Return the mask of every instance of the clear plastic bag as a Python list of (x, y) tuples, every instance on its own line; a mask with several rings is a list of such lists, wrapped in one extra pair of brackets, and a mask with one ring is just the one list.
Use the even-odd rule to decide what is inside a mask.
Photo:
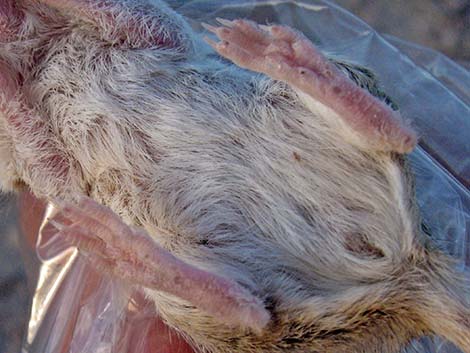
[[(413, 122), (421, 137), (420, 145), (410, 156), (417, 179), (417, 193), (423, 216), (438, 245), (454, 257), (460, 270), (466, 274), (470, 273), (470, 126), (470, 73), (441, 54), (391, 37), (382, 37), (363, 22), (347, 12), (326, 1), (315, 0), (305, 1), (220, 1), (198, 0), (193, 1), (173, 0), (170, 5), (189, 19), (196, 30), (201, 31), (200, 21), (212, 23), (216, 17), (229, 18), (249, 18), (261, 23), (283, 23), (301, 30), (321, 48), (329, 53), (369, 67), (377, 74), (384, 89), (399, 104), (402, 114)], [(60, 239), (50, 238), (42, 231), (36, 248), (42, 263), (23, 353), (55, 353), (59, 352), (82, 353), (126, 353), (132, 347), (134, 352), (165, 352), (165, 344), (152, 337), (153, 330), (166, 330), (161, 324), (155, 324), (155, 309), (141, 297), (137, 291), (107, 277), (102, 277), (74, 250), (66, 247)], [(459, 352), (452, 345), (439, 339), (428, 339), (415, 342), (406, 350), (410, 352), (443, 353)]]

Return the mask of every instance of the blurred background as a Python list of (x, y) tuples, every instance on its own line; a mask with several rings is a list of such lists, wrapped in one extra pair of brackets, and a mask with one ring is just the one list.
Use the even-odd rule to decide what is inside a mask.
[(25, 263), (28, 259), (34, 259), (33, 253), (25, 254), (26, 247), (23, 242), (23, 237), (20, 236), (17, 221), (16, 202), (13, 196), (2, 194), (0, 197), (0, 353), (16, 353), (20, 352), (20, 346), (29, 313), (30, 300), (32, 292), (32, 288), (28, 290), (28, 282), (26, 278)]
[[(470, 0), (363, 0), (335, 0), (337, 4), (347, 9), (364, 20), (379, 32), (391, 35), (429, 47), (445, 54), (466, 68), (470, 70)], [(33, 271), (38, 266), (33, 252), (26, 250), (25, 241), (21, 236), (16, 224), (17, 214), (15, 208), (15, 199), (7, 195), (0, 195), (0, 353), (18, 353), (29, 314), (30, 296), (34, 286), (28, 287), (26, 273)]]
[(334, 0), (333, 2), (348, 10), (365, 21), (378, 32), (391, 35), (440, 51), (468, 69), (470, 68), (470, 0), (395, 0), (391, 1), (383, 0)]

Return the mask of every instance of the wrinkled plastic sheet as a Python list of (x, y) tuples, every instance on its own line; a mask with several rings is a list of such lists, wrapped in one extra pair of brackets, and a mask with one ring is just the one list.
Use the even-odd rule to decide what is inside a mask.
[[(367, 66), (377, 74), (386, 92), (399, 104), (402, 114), (413, 122), (421, 137), (420, 146), (409, 156), (417, 179), (417, 193), (423, 216), (437, 244), (456, 259), (458, 269), (466, 274), (470, 273), (470, 130), (470, 77), (469, 72), (437, 52), (390, 37), (381, 36), (363, 22), (349, 13), (326, 1), (209, 1), (201, 0), (189, 1), (175, 0), (169, 3), (189, 19), (196, 30), (201, 31), (200, 21), (214, 23), (215, 18), (249, 18), (261, 23), (282, 23), (300, 29), (322, 49), (332, 55)], [(132, 346), (134, 352), (159, 352), (158, 343), (150, 339), (152, 330), (162, 329), (150, 323), (156, 314), (152, 305), (139, 299), (137, 292), (107, 277), (102, 277), (73, 249), (68, 248), (61, 240), (40, 235), (36, 250), (42, 263), (23, 353), (54, 353), (61, 352), (82, 353), (129, 352)], [(424, 338), (407, 348), (408, 352), (444, 353), (459, 352), (451, 344), (435, 338)]]

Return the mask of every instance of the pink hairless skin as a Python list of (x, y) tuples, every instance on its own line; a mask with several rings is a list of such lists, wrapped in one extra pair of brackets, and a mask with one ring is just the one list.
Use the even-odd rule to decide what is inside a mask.
[[(221, 27), (206, 25), (222, 42), (208, 41), (226, 60), (268, 76), (250, 74), (221, 58), (198, 50), (199, 39), (185, 19), (159, 0), (25, 0), (0, 3), (0, 183), (4, 190), (28, 190), (55, 206), (41, 233), (71, 242), (95, 273), (98, 282), (105, 273), (121, 279), (143, 294), (154, 305), (149, 320), (158, 316), (199, 351), (227, 353), (346, 352), (398, 352), (413, 339), (426, 334), (440, 334), (470, 353), (468, 308), (460, 296), (458, 278), (451, 270), (451, 261), (427, 244), (414, 195), (414, 181), (400, 153), (411, 152), (417, 137), (400, 116), (372, 94), (385, 98), (366, 69), (324, 57), (314, 45), (294, 30), (280, 26), (259, 26), (246, 20), (219, 20)], [(76, 300), (73, 310), (81, 310), (81, 293), (68, 292), (67, 300)], [(137, 339), (160, 333), (131, 331)], [(156, 351), (173, 352), (176, 346), (160, 347), (154, 343)], [(112, 332), (121, 321), (113, 316), (109, 323)], [(72, 336), (82, 333), (82, 326), (68, 329)], [(90, 343), (102, 347), (99, 334)]]
[(284, 26), (259, 26), (252, 22), (244, 20), (229, 21), (222, 19), (217, 20), (224, 26), (218, 27), (204, 24), (205, 28), (217, 35), (222, 41), (217, 43), (209, 39), (206, 39), (219, 54), (231, 60), (242, 67), (259, 72), (288, 83), (306, 93), (334, 111), (356, 132), (367, 141), (367, 145), (379, 151), (406, 153), (410, 152), (416, 144), (417, 139), (414, 131), (405, 125), (399, 113), (394, 111), (384, 103), (354, 83), (321, 54), (303, 34)]
[[(125, 325), (122, 329), (123, 334), (129, 337), (129, 342), (127, 353), (190, 353), (195, 352), (184, 339), (162, 321), (157, 315), (151, 317), (145, 314), (143, 318), (140, 312), (154, 312), (154, 304), (150, 301), (140, 292), (135, 292), (131, 299), (133, 304), (124, 314), (123, 321)], [(19, 215), (19, 220), (23, 234), (27, 241), (22, 243), (34, 248), (37, 238), (44, 215), (46, 206), (44, 202), (37, 199), (31, 194), (23, 191), (18, 197)], [(85, 290), (73, 298), (78, 307), (89, 300), (90, 293), (97, 290), (103, 275), (99, 272), (91, 270), (79, 278)], [(67, 328), (66, 333), (61, 342), (62, 351), (69, 351), (74, 327), (79, 319), (80, 310), (72, 310), (67, 318)], [(36, 275), (35, 268), (26, 268), (34, 272), (30, 274), (33, 279)], [(90, 262), (90, 268), (96, 268), (95, 263)], [(43, 237), (48, 235), (47, 230), (43, 230)], [(26, 254), (34, 254), (33, 251)]]
[[(60, 230), (60, 234), (88, 253), (89, 257), (99, 266), (126, 280), (131, 280), (147, 287), (173, 294), (191, 303), (227, 323), (251, 328), (258, 332), (269, 322), (270, 316), (260, 301), (235, 282), (196, 268), (182, 262), (152, 241), (145, 232), (132, 229), (110, 210), (89, 199), (84, 197), (78, 206), (68, 203), (56, 202), (61, 216), (72, 221), (67, 224), (54, 223)], [(48, 168), (54, 178), (63, 179), (63, 183), (67, 184), (67, 174), (70, 166), (60, 150), (55, 144), (43, 120), (23, 102), (20, 83), (12, 69), (4, 63), (0, 63), (0, 84), (2, 88), (3, 102), (9, 101), (8, 108), (3, 103), (0, 108), (7, 121), (7, 130), (15, 140), (20, 141), (23, 148), (47, 151), (42, 159), (28, 160), (26, 164), (33, 175), (37, 170)], [(21, 21), (21, 16), (18, 11), (16, 19), (8, 17), (16, 13), (13, 4), (2, 2), (1, 23)], [(73, 6), (81, 6), (82, 2), (43, 1), (54, 5)], [(134, 261), (140, 257), (146, 261)], [(13, 39), (15, 35), (9, 34), (8, 38)]]
[[(139, 283), (144, 286), (173, 294), (188, 301), (225, 322), (251, 328), (259, 332), (271, 318), (262, 303), (235, 282), (195, 268), (179, 260), (158, 245), (145, 232), (128, 227), (110, 210), (85, 197), (77, 207), (70, 203), (56, 202), (60, 216), (69, 220), (68, 224), (54, 223), (59, 230), (59, 235), (67, 238), (85, 252), (97, 266), (109, 270), (121, 278)], [(403, 124), (400, 117), (383, 103), (353, 83), (321, 55), (307, 39), (300, 34), (285, 27), (275, 26), (263, 29), (250, 22), (241, 20), (233, 21), (220, 20), (224, 27), (216, 28), (206, 24), (206, 28), (218, 35), (224, 42), (216, 43), (209, 41), (218, 52), (243, 67), (265, 73), (274, 78), (285, 81), (302, 90), (334, 110), (356, 131), (368, 140), (368, 144), (384, 151), (409, 152), (417, 142), (414, 133)], [(28, 161), (29, 168), (51, 168), (51, 174), (67, 183), (68, 161), (50, 138), (42, 120), (21, 100), (21, 83), (7, 63), (0, 63), (0, 80), (4, 97), (17, 102), (15, 111), (2, 108), (9, 124), (8, 128), (15, 139), (24, 140), (24, 145), (31, 149), (47, 150), (46, 159)], [(106, 1), (68, 0), (44, 0), (43, 3), (62, 10), (79, 11), (92, 22), (101, 19), (109, 22), (111, 29), (114, 25), (126, 27), (120, 31), (140, 39), (142, 46), (176, 46), (176, 38), (161, 38), (152, 30), (145, 33), (134, 32), (138, 27), (130, 23), (119, 23), (112, 12), (107, 11), (110, 4)], [(0, 40), (5, 41), (13, 40), (22, 20), (22, 14), (13, 1), (2, 1), (0, 5)], [(149, 28), (159, 22), (150, 18)]]
[[(58, 215), (71, 221), (67, 225), (54, 223), (59, 230), (59, 235), (65, 237), (86, 252), (93, 262), (102, 268), (126, 280), (130, 280), (146, 287), (161, 290), (175, 295), (190, 302), (227, 323), (249, 327), (257, 331), (262, 329), (269, 320), (269, 315), (260, 301), (234, 282), (190, 266), (177, 259), (167, 251), (156, 245), (145, 232), (133, 229), (126, 225), (112, 211), (83, 196), (78, 206), (58, 201), (54, 202), (60, 211)], [(19, 110), (18, 112), (3, 112), (8, 116), (12, 135), (19, 139), (27, 139), (36, 134), (42, 127), (39, 119), (35, 119), (35, 123), (30, 123), (34, 116), (32, 112)], [(34, 169), (37, 163), (54, 169), (52, 172), (59, 178), (66, 174), (64, 159), (58, 151), (50, 154), (49, 160), (30, 161), (30, 167)], [(14, 93), (13, 81), (5, 69), (0, 67), (0, 82), (4, 88), (4, 92)], [(54, 151), (54, 147), (48, 139), (36, 140), (32, 148), (44, 148)], [(139, 258), (146, 261), (134, 261)]]
[(260, 301), (234, 282), (190, 266), (181, 261), (159, 246), (142, 230), (129, 227), (111, 210), (84, 196), (77, 206), (70, 203), (54, 202), (59, 210), (58, 216), (62, 219), (68, 219), (67, 225), (57, 224), (59, 229), (58, 236), (66, 238), (85, 252), (98, 267), (111, 271), (116, 275), (126, 280), (175, 295), (190, 302), (226, 323), (248, 327), (258, 331), (266, 325), (270, 317)]

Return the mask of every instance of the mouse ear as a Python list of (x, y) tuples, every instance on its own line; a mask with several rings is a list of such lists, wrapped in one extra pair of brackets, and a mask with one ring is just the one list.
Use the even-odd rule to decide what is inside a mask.
[(12, 40), (15, 36), (17, 34), (18, 28), (22, 21), (23, 13), (19, 10), (17, 6), (17, 2), (12, 0), (5, 0), (0, 2), (0, 41), (4, 42)]
[(158, 8), (149, 5), (145, 6), (140, 4), (129, 2), (123, 2), (112, 0), (39, 0), (43, 3), (64, 12), (71, 12), (95, 24), (102, 29), (102, 33), (105, 40), (135, 48), (154, 47), (176, 48), (181, 46), (181, 39), (179, 35), (179, 28), (175, 28), (174, 23), (169, 23), (170, 16), (166, 16), (170, 10), (163, 4), (159, 4)]
[(157, 244), (145, 231), (129, 227), (112, 211), (89, 198), (83, 197), (77, 206), (73, 204), (53, 201), (58, 211), (49, 222), (55, 230), (56, 236), (68, 239), (76, 246), (100, 269), (113, 274), (129, 282), (179, 297), (226, 324), (252, 328), (255, 332), (262, 330), (271, 317), (264, 307), (262, 301), (234, 281), (214, 273), (199, 269), (180, 260)]

